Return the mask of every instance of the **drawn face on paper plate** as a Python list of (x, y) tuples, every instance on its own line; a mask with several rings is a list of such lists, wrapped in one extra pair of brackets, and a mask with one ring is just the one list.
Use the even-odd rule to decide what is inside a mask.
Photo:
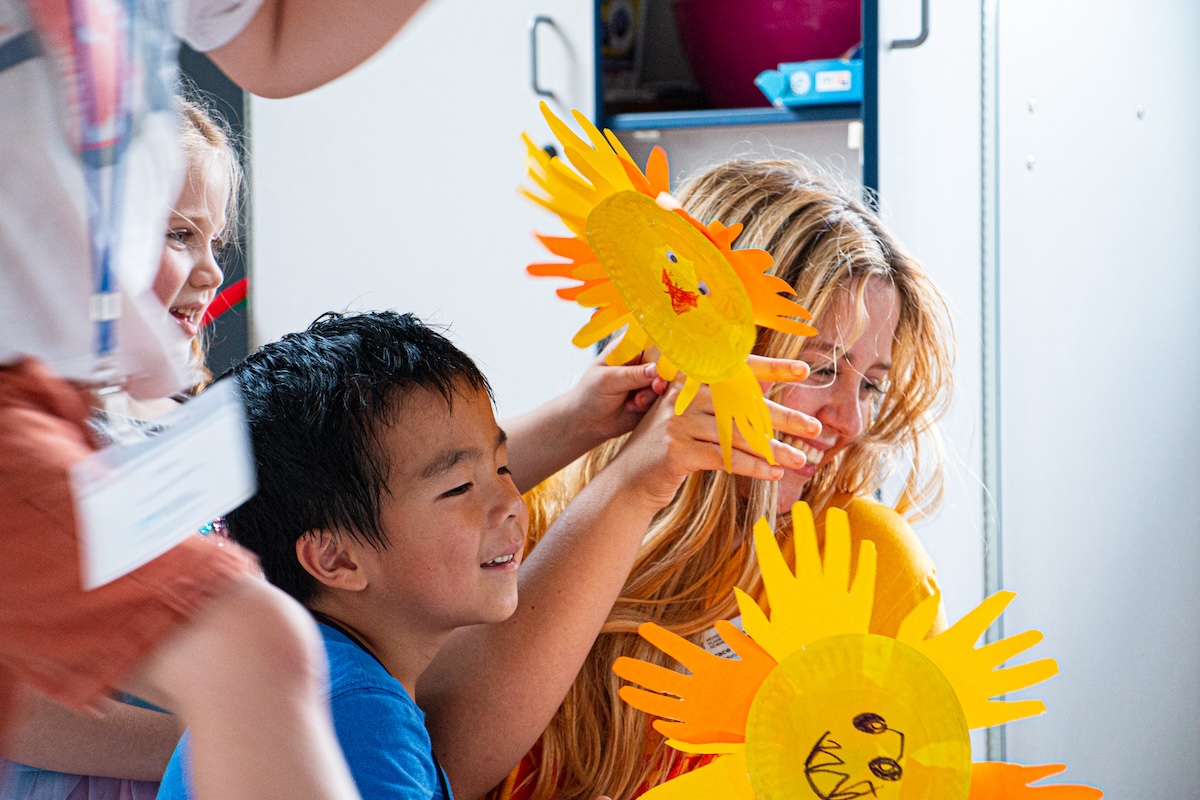
[(886, 720), (880, 715), (868, 712), (859, 714), (842, 726), (824, 733), (810, 751), (805, 762), (805, 774), (814, 794), (823, 800), (849, 800), (862, 797), (886, 798), (899, 797), (899, 783), (903, 778), (904, 734), (888, 727)]
[(755, 314), (745, 288), (722, 251), (679, 214), (661, 207), (656, 201), (632, 190), (615, 194), (598, 205), (588, 217), (588, 242), (610, 274), (612, 283), (641, 326), (659, 346), (663, 353), (688, 375), (705, 382), (716, 382), (729, 378), (743, 365), (754, 345), (756, 333)]

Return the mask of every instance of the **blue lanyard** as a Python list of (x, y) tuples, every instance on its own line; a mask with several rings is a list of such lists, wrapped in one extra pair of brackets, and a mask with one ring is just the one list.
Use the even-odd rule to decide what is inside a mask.
[[(92, 269), (92, 294), (90, 312), (95, 324), (94, 351), (102, 359), (116, 353), (116, 321), (120, 314), (120, 300), (113, 262), (120, 225), (126, 174), (124, 158), (133, 136), (133, 104), (136, 13), (135, 0), (116, 0), (124, 14), (124, 37), (119, 23), (115, 25), (109, 44), (114, 52), (111, 75), (96, 75), (96, 63), (92, 57), (93, 41), (100, 35), (94, 20), (89, 19), (89, 0), (67, 0), (73, 37), (73, 62), (79, 85), (81, 162), (86, 186), (90, 252)], [(109, 121), (103, 118), (108, 109), (99, 108), (99, 89), (102, 78), (109, 78), (116, 92), (115, 104)]]

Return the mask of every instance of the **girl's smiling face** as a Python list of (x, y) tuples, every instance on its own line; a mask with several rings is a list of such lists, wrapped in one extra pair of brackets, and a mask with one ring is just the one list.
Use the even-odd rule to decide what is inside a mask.
[(180, 197), (171, 210), (160, 266), (153, 285), (154, 293), (163, 303), (186, 336), (191, 339), (199, 333), (201, 319), (223, 279), (223, 273), (216, 260), (215, 249), (221, 245), (227, 224), (226, 210), (231, 189), (228, 175), (219, 166), (215, 156), (190, 156), (186, 178)]
[(822, 432), (818, 437), (802, 439), (784, 436), (783, 440), (804, 452), (809, 462), (799, 470), (787, 470), (779, 482), (778, 507), (782, 514), (800, 499), (803, 488), (822, 464), (826, 463), (855, 441), (870, 423), (873, 405), (886, 389), (892, 358), (892, 346), (899, 319), (899, 300), (897, 290), (883, 278), (869, 277), (863, 287), (862, 312), (857, 307), (856, 296), (860, 287), (855, 285), (842, 292), (827, 313), (815, 323), (819, 333), (805, 344), (798, 358), (809, 362), (811, 375), (804, 382), (782, 386), (777, 402), (815, 417), (822, 423)]

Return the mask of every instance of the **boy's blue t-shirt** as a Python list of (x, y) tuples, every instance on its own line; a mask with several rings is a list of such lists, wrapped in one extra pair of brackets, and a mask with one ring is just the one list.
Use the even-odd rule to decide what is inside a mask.
[[(389, 674), (375, 658), (341, 632), (324, 624), (319, 624), (330, 666), (330, 699), (336, 734), (363, 800), (408, 799), (452, 800), (444, 773), (434, 761), (430, 739), (424, 723), (424, 715), (399, 682)], [(169, 763), (158, 794), (158, 800), (186, 800), (190, 798), (189, 734), (184, 734)]]

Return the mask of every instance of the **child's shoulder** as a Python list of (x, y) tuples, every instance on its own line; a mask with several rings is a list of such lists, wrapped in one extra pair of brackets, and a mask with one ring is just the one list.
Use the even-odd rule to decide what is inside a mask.
[(329, 663), (330, 691), (331, 699), (353, 692), (375, 692), (396, 697), (403, 706), (410, 706), (415, 714), (420, 715), (420, 711), (399, 682), (368, 652), (344, 633), (321, 622), (318, 626), (321, 633)]
[(446, 783), (432, 755), (432, 746), (424, 721), (424, 715), (400, 683), (369, 653), (342, 632), (321, 623), (320, 628), (330, 663), (330, 701), (335, 730), (357, 786), (364, 797), (447, 797), (441, 788)]

